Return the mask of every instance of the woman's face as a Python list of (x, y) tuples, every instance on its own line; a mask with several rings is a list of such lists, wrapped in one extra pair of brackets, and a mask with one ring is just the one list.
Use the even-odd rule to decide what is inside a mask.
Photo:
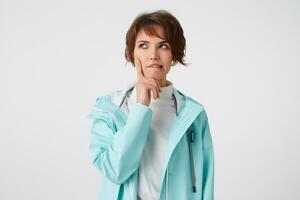
[[(141, 29), (138, 34), (136, 39), (134, 51), (134, 59), (139, 59), (141, 63), (143, 72), (145, 77), (150, 78), (154, 78), (161, 83), (165, 83), (167, 74), (169, 72), (171, 65), (172, 58), (171, 47), (166, 41), (154, 36), (150, 37), (145, 33), (143, 29)], [(158, 25), (154, 25), (157, 34), (163, 38), (164, 32), (163, 28)], [(152, 65), (156, 63), (158, 65)]]

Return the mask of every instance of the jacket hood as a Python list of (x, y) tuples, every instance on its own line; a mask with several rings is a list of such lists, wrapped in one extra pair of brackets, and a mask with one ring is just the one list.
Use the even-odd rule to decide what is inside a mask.
[[(134, 88), (136, 84), (136, 81), (133, 81), (126, 85), (120, 90), (115, 91), (109, 94), (111, 102), (115, 104), (117, 106), (122, 107), (126, 99), (130, 93)], [(178, 116), (181, 111), (185, 105), (187, 96), (186, 96), (181, 92), (173, 87), (173, 98), (175, 99), (176, 105), (176, 115)]]

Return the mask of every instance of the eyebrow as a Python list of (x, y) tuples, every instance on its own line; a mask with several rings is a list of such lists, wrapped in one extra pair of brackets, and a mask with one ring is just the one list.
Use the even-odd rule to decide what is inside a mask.
[[(143, 40), (139, 40), (138, 43), (142, 42), (147, 43), (149, 43), (149, 41)], [(168, 42), (164, 40), (159, 42), (161, 44), (162, 43), (166, 43)]]

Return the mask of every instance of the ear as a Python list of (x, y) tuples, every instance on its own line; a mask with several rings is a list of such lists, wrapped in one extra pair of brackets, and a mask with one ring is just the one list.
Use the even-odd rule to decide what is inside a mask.
[(172, 60), (171, 62), (171, 66), (175, 66), (176, 62), (177, 61)]
[(125, 57), (127, 61), (132, 62), (129, 55), (128, 48), (126, 46), (125, 53)]

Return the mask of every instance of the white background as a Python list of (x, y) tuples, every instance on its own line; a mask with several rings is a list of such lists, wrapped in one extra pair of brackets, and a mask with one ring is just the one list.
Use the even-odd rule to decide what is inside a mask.
[(102, 175), (92, 167), (89, 156), (89, 134), (90, 122), (86, 117), (94, 104), (96, 97), (121, 88), (127, 83), (136, 79), (135, 69), (129, 64), (125, 65), (124, 51), (125, 45), (125, 34), (136, 15), (143, 11), (153, 11), (157, 9), (166, 9), (176, 16), (182, 25), (187, 42), (186, 61), (191, 63), (189, 69), (179, 65), (172, 68), (168, 76), (176, 88), (203, 104), (207, 111), (212, 134), (215, 153), (215, 198), (221, 200), (300, 200), (299, 186), (300, 138), (299, 118), (300, 110), (299, 79), (300, 25), (300, 1), (250, 1), (237, 0), (221, 1), (164, 1), (84, 1), (64, 0), (40, 1), (0, 0), (0, 171), (0, 200), (13, 199), (43, 200), (52, 199), (96, 199), (101, 182)]

